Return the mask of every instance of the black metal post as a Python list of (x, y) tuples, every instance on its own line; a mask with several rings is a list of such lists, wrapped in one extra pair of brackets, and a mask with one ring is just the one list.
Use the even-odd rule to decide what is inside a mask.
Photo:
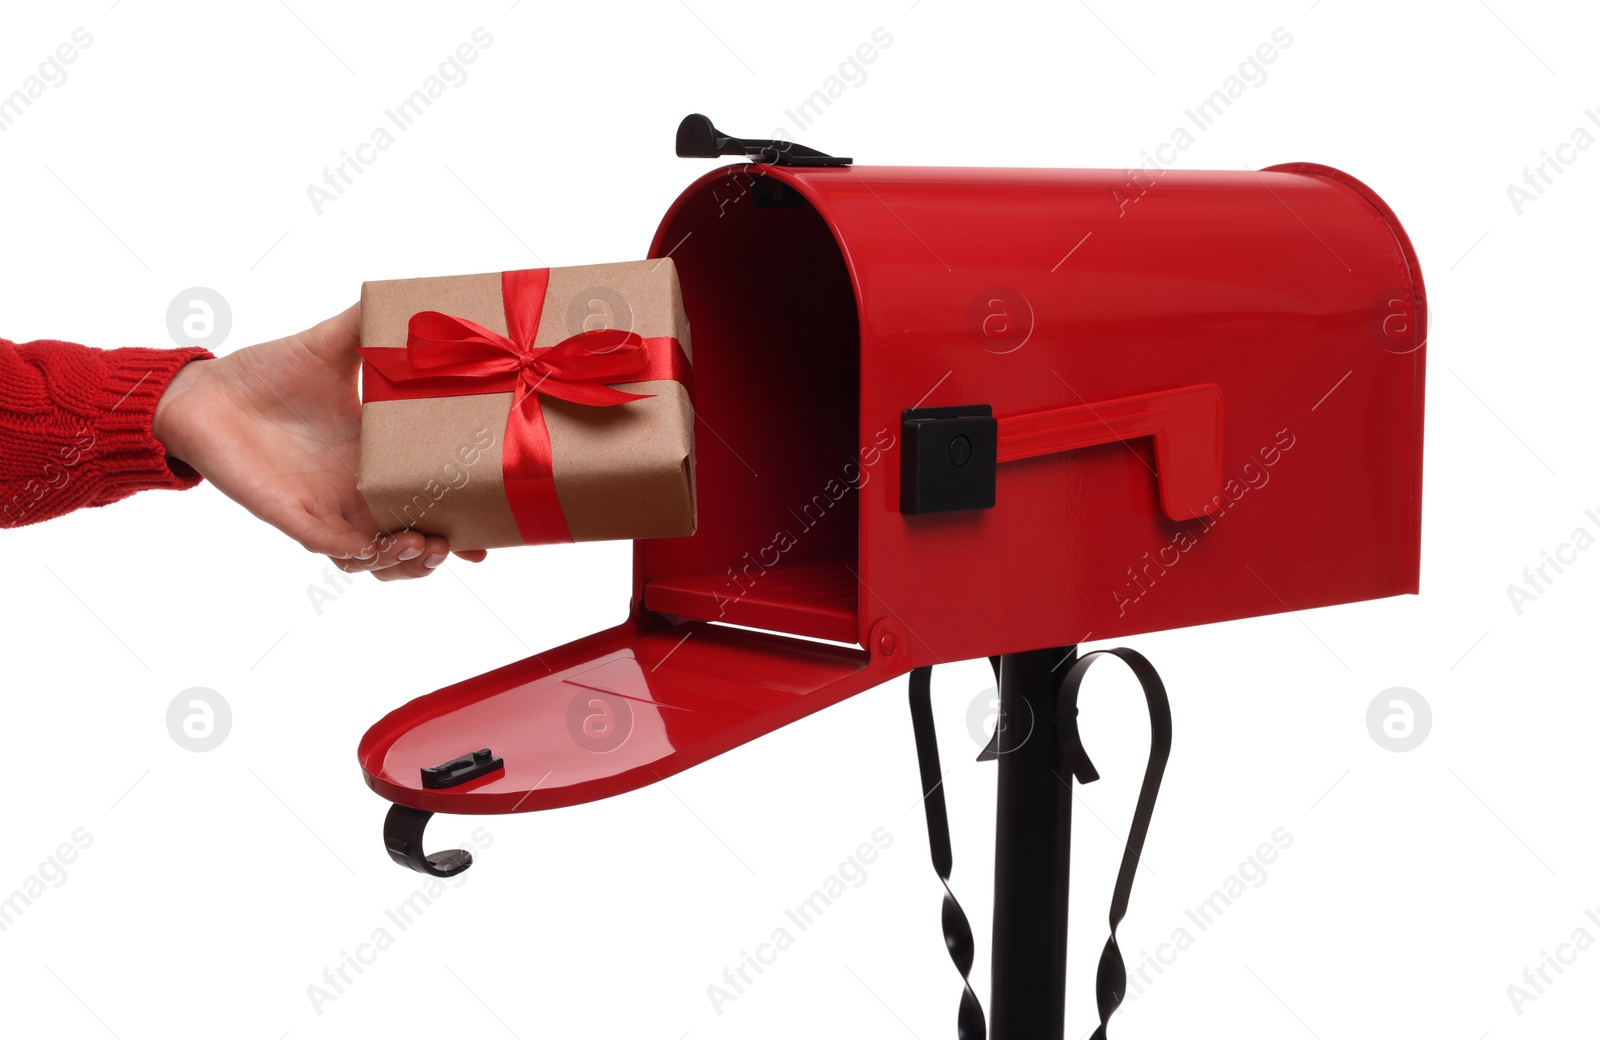
[(1061, 728), (1074, 720), (1057, 718), (1056, 699), (1060, 680), (1078, 654), (1075, 646), (1008, 654), (999, 659), (1000, 730), (995, 746), (998, 756), (995, 890), (990, 1014), (991, 1040), (1056, 1040), (1063, 1036), (1064, 1026), (1072, 792), (1072, 775), (1061, 754)]

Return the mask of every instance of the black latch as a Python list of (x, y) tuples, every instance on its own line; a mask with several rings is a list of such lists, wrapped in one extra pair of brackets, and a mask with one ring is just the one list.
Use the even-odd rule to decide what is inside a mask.
[(504, 759), (493, 755), (489, 748), (483, 748), (433, 767), (424, 767), (420, 769), (422, 786), (429, 789), (440, 789), (453, 787), (504, 768)]
[(901, 468), (901, 513), (924, 514), (994, 508), (996, 495), (997, 425), (989, 405), (964, 405), (934, 408), (908, 409), (903, 412)]
[(676, 153), (678, 157), (713, 158), (729, 155), (747, 156), (752, 162), (782, 166), (838, 167), (852, 165), (852, 158), (831, 156), (798, 143), (784, 140), (734, 138), (718, 131), (707, 116), (696, 113), (685, 116), (678, 128), (676, 138)]

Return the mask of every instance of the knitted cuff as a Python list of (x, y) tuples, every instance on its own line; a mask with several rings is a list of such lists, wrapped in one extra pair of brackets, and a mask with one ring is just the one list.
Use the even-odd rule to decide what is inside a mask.
[(184, 462), (168, 458), (164, 447), (153, 436), (151, 426), (156, 405), (179, 369), (188, 361), (213, 357), (213, 353), (198, 347), (163, 349), (132, 347), (104, 351), (103, 359), (106, 365), (103, 405), (95, 425), (93, 453), (102, 477), (95, 504), (106, 504), (143, 489), (187, 489), (199, 483), (202, 477)]

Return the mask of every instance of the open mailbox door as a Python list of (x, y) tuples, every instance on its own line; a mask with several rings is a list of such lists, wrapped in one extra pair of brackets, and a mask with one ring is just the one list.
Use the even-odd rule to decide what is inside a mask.
[[(697, 622), (649, 627), (632, 619), (625, 624), (454, 685), (401, 707), (374, 725), (360, 744), (359, 756), (370, 787), (394, 803), (430, 812), (488, 814), (551, 809), (619, 794), (660, 780), (903, 672), (890, 656), (874, 661), (862, 650)], [(472, 758), (485, 747), (490, 755)]]

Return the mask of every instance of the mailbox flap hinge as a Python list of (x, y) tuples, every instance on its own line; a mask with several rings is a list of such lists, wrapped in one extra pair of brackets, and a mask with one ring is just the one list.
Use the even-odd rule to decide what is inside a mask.
[(900, 512), (918, 515), (994, 508), (998, 451), (998, 425), (988, 404), (906, 409), (902, 414), (902, 439)]

